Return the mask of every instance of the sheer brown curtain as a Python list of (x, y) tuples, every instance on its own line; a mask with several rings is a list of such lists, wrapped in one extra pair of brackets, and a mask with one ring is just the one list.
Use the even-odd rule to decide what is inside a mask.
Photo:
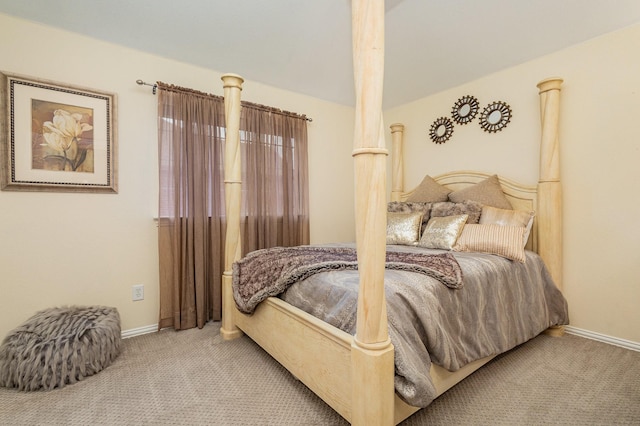
[(243, 252), (270, 247), (309, 244), (307, 125), (304, 116), (276, 111), (272, 112), (266, 107), (245, 102), (242, 109), (240, 128), (243, 165), (243, 207), (244, 217), (241, 223), (243, 234)]
[[(225, 223), (223, 169), (224, 159), (224, 100), (220, 97), (158, 82), (159, 184), (160, 327), (173, 327), (177, 330), (203, 326), (209, 320), (221, 319), (221, 277), (224, 266), (224, 241)], [(306, 121), (304, 116), (280, 111), (269, 107), (243, 102), (240, 127), (243, 162), (243, 208), (242, 215), (243, 253), (261, 248), (309, 244), (307, 149)]]
[(224, 197), (222, 185), (222, 170), (224, 146), (224, 103), (222, 98), (190, 90), (158, 83), (159, 179), (159, 236), (161, 327), (173, 326), (177, 330), (195, 327), (202, 328), (209, 319), (221, 318), (221, 274), (224, 243), (223, 236)]

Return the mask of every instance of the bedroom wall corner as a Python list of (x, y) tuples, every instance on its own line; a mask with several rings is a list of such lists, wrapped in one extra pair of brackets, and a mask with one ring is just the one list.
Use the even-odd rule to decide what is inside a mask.
[[(640, 342), (640, 311), (636, 308), (640, 295), (640, 228), (632, 226), (630, 219), (640, 215), (640, 197), (637, 190), (640, 174), (638, 166), (640, 123), (636, 116), (640, 108), (639, 74), (640, 58), (637, 42), (640, 38), (640, 23), (540, 58), (384, 112), (387, 122), (405, 123), (405, 180), (408, 190), (417, 185), (425, 174), (437, 174), (453, 169), (482, 169), (535, 185), (538, 176), (539, 106), (536, 84), (544, 78), (558, 76), (564, 79), (561, 96), (560, 139), (564, 211), (563, 228), (564, 241), (563, 290), (569, 302), (571, 325), (576, 328), (633, 342)], [(477, 119), (465, 126), (456, 125), (451, 140), (437, 146), (429, 138), (429, 127), (436, 118), (449, 115), (454, 102), (463, 95), (476, 95), (482, 107), (492, 101), (503, 100), (513, 108), (513, 120), (499, 133), (487, 134), (479, 128)], [(388, 147), (392, 138), (388, 132)]]

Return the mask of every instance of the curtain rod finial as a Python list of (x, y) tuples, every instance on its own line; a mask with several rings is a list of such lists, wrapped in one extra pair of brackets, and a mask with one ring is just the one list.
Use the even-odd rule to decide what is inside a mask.
[(139, 85), (146, 85), (152, 87), (152, 91), (155, 96), (156, 93), (158, 84), (153, 84), (147, 83), (141, 79), (137, 79), (136, 82)]

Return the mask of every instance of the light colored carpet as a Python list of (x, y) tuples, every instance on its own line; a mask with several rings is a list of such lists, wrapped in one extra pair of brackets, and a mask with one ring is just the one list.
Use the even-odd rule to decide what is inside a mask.
[[(219, 335), (219, 323), (211, 323), (201, 330), (195, 329), (178, 332), (170, 330), (123, 340), (121, 355), (105, 370), (76, 384), (51, 391), (25, 392), (0, 387), (0, 425), (347, 425), (345, 421), (246, 337), (230, 342), (223, 341)], [(640, 353), (570, 335), (559, 338), (540, 336), (504, 355), (497, 358), (434, 402), (405, 421), (402, 425), (640, 425)]]

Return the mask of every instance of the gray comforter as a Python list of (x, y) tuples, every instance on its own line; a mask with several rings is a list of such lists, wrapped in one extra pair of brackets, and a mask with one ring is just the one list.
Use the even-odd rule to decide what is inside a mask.
[[(526, 263), (515, 262), (493, 255), (474, 253), (453, 253), (463, 271), (464, 281), (462, 288), (452, 289), (433, 278), (412, 272), (397, 270), (385, 270), (385, 284), (390, 338), (395, 348), (396, 391), (410, 406), (425, 407), (435, 398), (436, 392), (429, 374), (431, 361), (453, 372), (476, 359), (504, 352), (534, 337), (552, 325), (568, 324), (567, 302), (554, 284), (540, 257), (532, 252), (526, 252)], [(287, 289), (281, 296), (287, 302), (351, 334), (355, 334), (358, 281), (358, 271), (325, 271), (309, 277)], [(418, 251), (438, 254), (444, 251), (405, 246), (389, 246), (388, 250)]]

